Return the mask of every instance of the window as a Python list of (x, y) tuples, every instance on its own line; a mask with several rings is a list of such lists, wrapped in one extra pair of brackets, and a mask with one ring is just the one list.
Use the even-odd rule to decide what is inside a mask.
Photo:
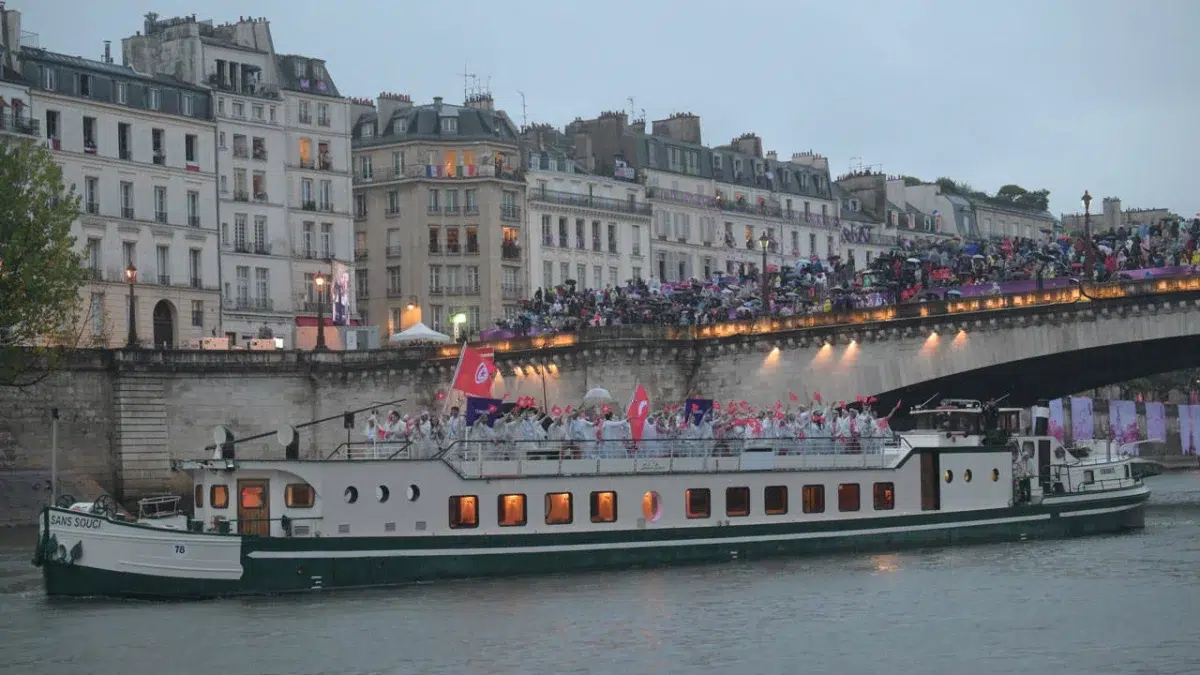
[(155, 217), (156, 222), (164, 223), (168, 223), (167, 210), (167, 196), (166, 187), (162, 186), (154, 186), (154, 193)]
[(615, 522), (617, 519), (617, 496), (615, 492), (609, 491), (604, 491), (600, 492), (591, 492), (590, 497), (590, 520), (594, 523)]
[(788, 511), (788, 492), (786, 486), (768, 486), (764, 488), (764, 512), (768, 515), (785, 515)]
[(711, 514), (711, 495), (709, 489), (690, 489), (685, 491), (685, 505), (686, 515), (688, 519), (708, 518)]
[(202, 328), (204, 315), (203, 300), (193, 300), (191, 303), (191, 311), (192, 315), (191, 319), (193, 327)]
[(190, 116), (194, 114), (194, 100), (192, 94), (182, 94), (181, 99), (181, 104), (182, 114), (185, 115)]
[(451, 529), (478, 528), (478, 496), (450, 496), (449, 501), (449, 525)]
[(148, 95), (147, 99), (149, 108), (153, 110), (159, 110), (161, 105), (161, 90), (156, 88), (148, 88)]
[(245, 509), (258, 509), (263, 507), (265, 503), (265, 487), (261, 485), (248, 485), (242, 487), (239, 494), (239, 500), (240, 508)]
[(286, 484), (285, 491), (285, 505), (290, 508), (312, 508), (315, 503), (315, 491), (312, 486), (304, 483)]
[(545, 523), (549, 525), (558, 524), (571, 524), (573, 521), (572, 494), (568, 492), (560, 493), (547, 493), (545, 496)]
[(1085, 485), (1094, 484), (1095, 480), (1094, 475), (1094, 470), (1084, 470), (1083, 484)]
[(802, 487), (802, 509), (804, 513), (823, 513), (825, 510), (825, 493), (823, 485), (807, 485)]
[(963, 472), (963, 480), (966, 482), (971, 482), (973, 475), (972, 470), (968, 469)]
[(891, 482), (880, 482), (873, 485), (873, 501), (875, 510), (894, 510), (894, 484)]
[(228, 508), (229, 498), (229, 491), (228, 486), (222, 485), (214, 485), (210, 487), (209, 498), (210, 508), (217, 509), (223, 509)]
[(748, 516), (750, 513), (750, 489), (747, 487), (730, 487), (726, 489), (725, 499), (727, 516)]
[(195, 191), (188, 191), (187, 196), (186, 205), (188, 225), (192, 227), (200, 227), (199, 204), (199, 192)]
[(441, 131), (444, 133), (456, 133), (457, 129), (457, 118), (451, 117), (444, 117), (440, 119), (441, 127)]
[(194, 489), (194, 504), (195, 508), (203, 508), (204, 504), (204, 491), (202, 485), (196, 485)]
[(998, 482), (1000, 477), (1000, 473), (999, 469), (995, 468), (992, 471), (992, 478), (993, 482)]
[(92, 337), (100, 337), (103, 333), (104, 311), (103, 305), (104, 299), (103, 293), (91, 293), (91, 300), (90, 314), (91, 322)]
[(527, 524), (527, 517), (526, 498), (524, 494), (507, 494), (497, 496), (498, 510), (498, 524), (503, 527), (523, 526)]
[(845, 483), (838, 486), (838, 507), (840, 512), (852, 512), (860, 510), (860, 486), (856, 483)]
[(198, 162), (197, 158), (198, 154), (198, 136), (196, 135), (189, 134), (185, 136), (185, 160), (188, 165), (198, 166)]
[(658, 521), (662, 514), (662, 500), (660, 495), (655, 491), (649, 491), (644, 494), (642, 506), (643, 514), (645, 520), (652, 522)]
[(47, 66), (42, 66), (42, 84), (45, 89), (52, 91), (57, 90), (56, 81), (56, 70)]

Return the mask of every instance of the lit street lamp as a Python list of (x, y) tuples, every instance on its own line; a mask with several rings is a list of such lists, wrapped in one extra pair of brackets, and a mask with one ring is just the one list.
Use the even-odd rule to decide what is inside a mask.
[(761, 272), (762, 278), (762, 296), (764, 311), (769, 311), (768, 283), (767, 268), (767, 255), (769, 247), (771, 241), (765, 231), (758, 240), (762, 251), (762, 268)]
[(1086, 190), (1081, 199), (1084, 207), (1084, 227), (1085, 249), (1085, 277), (1092, 274), (1095, 262), (1094, 257), (1094, 250), (1090, 220), (1090, 205), (1092, 198), (1089, 192)]
[(127, 343), (127, 348), (133, 349), (138, 347), (138, 339), (136, 325), (136, 320), (135, 285), (137, 277), (137, 269), (131, 260), (124, 273), (129, 286), (128, 336)]
[(324, 310), (323, 303), (324, 287), (326, 283), (326, 278), (323, 273), (319, 272), (314, 275), (313, 282), (316, 288), (317, 316), (317, 332), (314, 350), (326, 350), (326, 345), (324, 331)]

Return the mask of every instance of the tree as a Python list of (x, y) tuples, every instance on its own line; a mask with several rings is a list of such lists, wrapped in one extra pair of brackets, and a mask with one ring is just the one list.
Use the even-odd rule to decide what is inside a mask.
[(29, 386), (45, 378), (67, 355), (67, 349), (77, 344), (80, 301), (79, 293), (89, 276), (75, 247), (75, 239), (70, 230), (79, 212), (79, 198), (64, 184), (62, 171), (46, 148), (29, 143), (0, 144), (0, 386)]

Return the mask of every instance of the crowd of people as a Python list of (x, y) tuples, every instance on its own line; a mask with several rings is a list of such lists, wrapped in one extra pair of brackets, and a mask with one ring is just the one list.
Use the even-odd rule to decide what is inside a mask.
[(762, 410), (744, 402), (713, 403), (711, 409), (686, 410), (679, 404), (655, 409), (643, 423), (640, 434), (635, 434), (630, 420), (606, 404), (581, 408), (542, 407), (526, 399), (498, 410), (479, 411), (470, 419), (456, 406), (443, 415), (425, 411), (416, 416), (392, 410), (382, 417), (372, 413), (362, 433), (371, 446), (385, 445), (388, 455), (400, 450), (415, 458), (429, 458), (448, 448), (460, 455), (497, 457), (499, 452), (510, 458), (543, 456), (562, 458), (683, 457), (714, 456), (737, 453), (748, 440), (776, 446), (778, 454), (878, 453), (893, 436), (888, 422), (900, 403), (888, 415), (878, 415), (872, 408), (873, 399), (823, 404), (818, 396), (809, 404), (797, 404), (794, 394), (790, 406), (780, 401)]
[(1138, 277), (1139, 271), (1168, 267), (1183, 267), (1186, 274), (1200, 270), (1200, 219), (1176, 224), (1144, 225), (1081, 236), (1042, 240), (1005, 238), (976, 243), (949, 239), (904, 241), (898, 248), (876, 256), (865, 269), (856, 269), (854, 261), (835, 255), (823, 260), (815, 258), (797, 260), (793, 266), (767, 270), (766, 296), (760, 270), (754, 265), (740, 264), (735, 274), (717, 274), (710, 278), (668, 283), (656, 278), (631, 280), (622, 285), (580, 290), (572, 281), (552, 288), (539, 289), (523, 303), (518, 314), (498, 322), (499, 337), (573, 331), (583, 327), (628, 324), (699, 325), (769, 316), (783, 317), (951, 298), (969, 287), (988, 287), (990, 293), (1000, 293), (1007, 282), (1036, 280), (1039, 288), (1046, 279), (1070, 277), (1099, 282)]

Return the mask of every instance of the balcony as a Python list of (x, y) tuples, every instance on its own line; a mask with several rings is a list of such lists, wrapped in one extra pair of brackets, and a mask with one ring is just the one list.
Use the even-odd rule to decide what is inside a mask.
[(399, 208), (387, 208), (385, 211), (385, 217), (392, 218), (400, 216), (401, 212)]
[(528, 192), (528, 199), (532, 201), (595, 209), (609, 212), (647, 216), (651, 216), (651, 205), (644, 202), (639, 203), (624, 200), (543, 189), (536, 189)]
[(465, 255), (479, 255), (480, 251), (477, 241), (472, 241), (468, 240), (465, 251)]
[(333, 164), (331, 157), (327, 155), (322, 155), (319, 159), (319, 170), (324, 171), (334, 171)]
[(0, 115), (0, 131), (36, 137), (40, 135), (40, 120), (23, 117), (18, 118), (12, 114), (11, 110), (4, 110)]
[(465, 207), (464, 215), (469, 216), (475, 216), (479, 215), (479, 210), (478, 205), (470, 204)]
[(445, 248), (446, 253), (450, 255), (457, 255), (461, 254), (461, 245), (457, 243), (448, 243)]
[(249, 82), (238, 83), (222, 77), (219, 73), (209, 73), (207, 80), (208, 84), (219, 90), (235, 93), (251, 97), (255, 97), (273, 100), (279, 100), (281, 97), (277, 87), (259, 82), (253, 84)]
[(233, 157), (236, 158), (245, 159), (249, 157), (249, 152), (247, 147), (243, 146), (239, 146), (235, 145), (232, 152)]
[(98, 202), (93, 201), (85, 202), (85, 212), (92, 215), (99, 215), (99, 207)]
[(331, 202), (322, 202), (318, 204), (317, 210), (321, 212), (328, 213), (336, 213), (335, 205)]
[(444, 214), (449, 215), (458, 215), (460, 211), (460, 207), (456, 205), (448, 205), (443, 208)]
[(188, 226), (195, 228), (200, 228), (200, 217), (197, 215), (188, 215)]
[(301, 124), (312, 124), (312, 119), (311, 114), (300, 114), (298, 117), (298, 122)]
[(314, 212), (317, 210), (317, 206), (315, 200), (302, 200), (301, 206), (300, 208), (305, 211), (309, 211)]
[(269, 298), (261, 298), (240, 297), (232, 299), (227, 299), (224, 304), (226, 309), (237, 310), (262, 311), (273, 311), (273, 300)]
[(130, 149), (126, 148), (119, 148), (118, 152), (118, 156), (120, 160), (127, 161), (132, 161), (132, 153)]
[(245, 190), (235, 190), (233, 194), (233, 199), (236, 201), (245, 202), (249, 202), (249, 192)]
[(300, 169), (315, 170), (315, 164), (314, 160), (305, 160), (301, 159), (295, 166)]
[(510, 241), (504, 241), (501, 246), (501, 258), (507, 260), (520, 260), (522, 251), (520, 245)]
[(501, 220), (520, 222), (521, 217), (521, 207), (513, 204), (505, 204), (501, 206)]
[(192, 277), (190, 280), (190, 287), (194, 289), (203, 289), (203, 283), (201, 277)]
[(440, 288), (441, 294), (451, 296), (475, 296), (480, 295), (480, 286), (477, 284), (449, 285)]
[(268, 158), (268, 152), (263, 148), (255, 148), (253, 151), (253, 159), (262, 161), (266, 161)]
[(87, 270), (88, 278), (92, 281), (103, 281), (103, 271), (98, 267), (92, 266)]
[(356, 249), (354, 252), (354, 261), (363, 261), (368, 260), (368, 253), (367, 249)]
[(401, 288), (387, 288), (387, 298), (400, 298), (405, 296)]
[(327, 127), (331, 127), (331, 119), (327, 116), (319, 116), (317, 122), (317, 126)]
[(401, 246), (397, 245), (390, 245), (386, 247), (386, 258), (396, 258), (401, 257)]
[(430, 242), (428, 249), (428, 253), (431, 255), (442, 255), (443, 251), (440, 245), (436, 242)]
[(524, 290), (521, 285), (503, 284), (501, 287), (501, 298), (507, 300), (518, 300), (524, 298)]
[(489, 164), (452, 166), (448, 172), (445, 165), (411, 165), (400, 168), (394, 167), (383, 168), (365, 173), (355, 171), (354, 184), (405, 180), (464, 180), (495, 179), (524, 182), (524, 170), (519, 168), (515, 169)]
[(83, 150), (85, 154), (97, 154), (97, 145), (94, 141), (90, 140), (84, 140)]
[(157, 277), (157, 284), (161, 286), (171, 286), (171, 276), (166, 274), (158, 274)]
[(168, 214), (164, 211), (160, 211), (156, 210), (155, 215), (155, 221), (162, 224), (168, 224)]
[(161, 150), (155, 150), (153, 154), (152, 160), (154, 164), (159, 165), (165, 165), (166, 161), (165, 153)]

